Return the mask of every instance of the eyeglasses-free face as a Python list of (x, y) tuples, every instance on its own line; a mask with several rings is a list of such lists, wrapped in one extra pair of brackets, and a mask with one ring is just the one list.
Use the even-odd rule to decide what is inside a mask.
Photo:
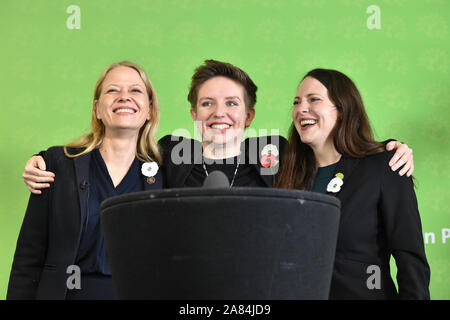
[(137, 71), (129, 67), (121, 66), (111, 70), (106, 76), (103, 82), (101, 93), (98, 100), (94, 101), (94, 106), (97, 118), (103, 122), (106, 132), (113, 130), (129, 130), (138, 132), (147, 120), (150, 120), (150, 113), (151, 103), (144, 83)]
[(242, 85), (226, 77), (218, 76), (205, 81), (199, 88), (196, 110), (191, 109), (191, 114), (201, 133), (204, 144), (215, 143), (213, 144), (240, 146), (241, 140), (243, 136), (245, 128), (250, 125), (254, 117), (254, 109), (247, 110), (244, 99), (244, 89)]
[(300, 136), (302, 142), (309, 145), (313, 148), (321, 148), (329, 144), (333, 145), (333, 140), (332, 133), (336, 125), (338, 117), (338, 111), (333, 102), (329, 99), (327, 88), (319, 81), (311, 77), (306, 77), (299, 85), (296, 96), (294, 100), (294, 107), (292, 112), (292, 116), (296, 129)]

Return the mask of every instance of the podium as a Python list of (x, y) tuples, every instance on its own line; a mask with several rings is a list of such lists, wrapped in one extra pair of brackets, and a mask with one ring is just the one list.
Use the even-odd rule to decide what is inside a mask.
[(340, 214), (340, 200), (327, 195), (303, 191), (266, 188), (244, 188), (190, 188), (137, 192), (106, 199), (101, 205), (101, 221), (114, 283), (118, 299), (229, 300), (328, 299), (334, 260)]

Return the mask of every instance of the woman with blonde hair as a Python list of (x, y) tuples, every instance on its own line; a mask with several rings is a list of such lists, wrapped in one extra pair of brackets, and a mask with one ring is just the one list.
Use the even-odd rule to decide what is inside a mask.
[[(63, 147), (52, 147), (41, 153), (45, 161), (47, 169), (59, 177), (48, 189), (44, 189), (41, 196), (31, 194), (19, 237), (12, 267), (7, 295), (7, 299), (111, 299), (115, 298), (107, 255), (100, 225), (100, 203), (107, 198), (126, 193), (163, 188), (162, 174), (158, 170), (161, 160), (155, 137), (159, 119), (159, 108), (156, 93), (147, 75), (141, 67), (128, 61), (111, 64), (101, 75), (95, 87), (92, 112), (91, 132)], [(81, 276), (78, 282), (77, 273)]]

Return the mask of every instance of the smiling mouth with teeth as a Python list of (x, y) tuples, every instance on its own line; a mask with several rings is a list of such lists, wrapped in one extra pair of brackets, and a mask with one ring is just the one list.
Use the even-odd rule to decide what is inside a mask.
[(231, 127), (231, 125), (225, 124), (212, 124), (210, 127), (214, 129), (220, 129), (218, 130), (227, 129), (230, 127)]
[(317, 123), (317, 121), (315, 120), (302, 120), (300, 123), (301, 126), (304, 127), (308, 125), (313, 125)]
[(114, 110), (114, 113), (128, 113), (132, 114), (137, 112), (136, 111), (130, 108), (121, 108)]

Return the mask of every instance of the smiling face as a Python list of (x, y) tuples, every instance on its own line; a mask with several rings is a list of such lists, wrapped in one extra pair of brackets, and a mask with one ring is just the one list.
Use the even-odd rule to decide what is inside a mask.
[(113, 130), (131, 130), (137, 133), (147, 120), (150, 120), (150, 108), (151, 104), (145, 84), (137, 71), (132, 68), (123, 66), (119, 66), (108, 72), (103, 82), (99, 98), (94, 101), (94, 108), (97, 119), (101, 120), (105, 127), (105, 131), (107, 134)]
[(204, 146), (212, 143), (220, 145), (230, 145), (239, 148), (245, 128), (250, 125), (255, 113), (254, 109), (247, 110), (244, 99), (244, 87), (238, 83), (226, 77), (216, 76), (204, 82), (198, 89), (196, 110), (191, 109), (191, 114), (201, 133)]
[(309, 145), (314, 149), (323, 147), (328, 145), (333, 146), (333, 138), (332, 133), (338, 118), (338, 111), (333, 102), (329, 99), (327, 88), (319, 81), (312, 77), (306, 77), (300, 84), (298, 88), (297, 94), (294, 100), (294, 108), (292, 114), (295, 127), (300, 136), (302, 142)]

